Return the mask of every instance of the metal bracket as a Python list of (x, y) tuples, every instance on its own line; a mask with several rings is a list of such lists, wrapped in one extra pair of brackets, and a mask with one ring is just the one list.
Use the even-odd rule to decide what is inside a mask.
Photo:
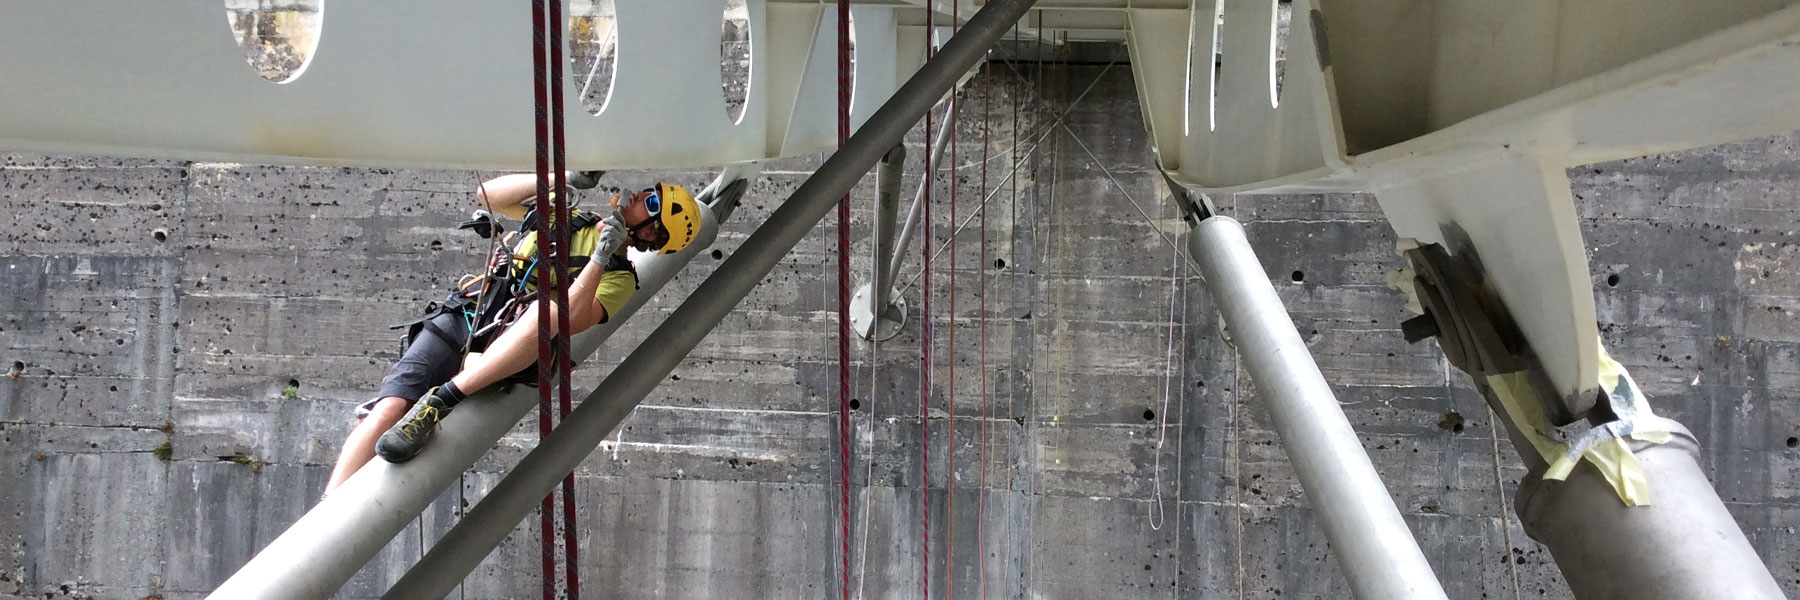
[(884, 341), (892, 338), (900, 332), (906, 322), (907, 308), (906, 301), (894, 290), (883, 296), (887, 302), (878, 316), (872, 307), (873, 302), (870, 296), (873, 289), (872, 284), (865, 284), (856, 291), (851, 301), (850, 323), (858, 335), (867, 340)]
[(1478, 258), (1470, 247), (1452, 255), (1440, 244), (1426, 244), (1405, 252), (1416, 274), (1412, 282), (1425, 315), (1403, 323), (1402, 328), (1409, 343), (1435, 336), (1450, 363), (1481, 382), (1489, 376), (1526, 370), (1534, 372), (1532, 379), (1545, 415), (1555, 427), (1579, 421), (1558, 398), (1524, 337), (1493, 290), (1488, 286)]

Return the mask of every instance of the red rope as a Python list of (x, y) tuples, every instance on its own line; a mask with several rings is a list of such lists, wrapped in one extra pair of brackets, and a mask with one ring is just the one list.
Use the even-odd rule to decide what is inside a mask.
[[(930, 213), (931, 193), (935, 179), (931, 158), (931, 149), (927, 147), (924, 160), (924, 190), (919, 243), (923, 264), (921, 323), (920, 427), (921, 437), (921, 499), (923, 598), (929, 600), (931, 564), (930, 557), (930, 525), (929, 428), (928, 415), (931, 384), (931, 367), (930, 350), (934, 338), (931, 316), (932, 279), (931, 254), (932, 239)], [(932, 41), (934, 30), (935, 1), (927, 1), (925, 57), (927, 62), (933, 57)], [(928, 110), (925, 119), (924, 139), (928, 145), (933, 141), (931, 116)]]
[[(551, 102), (553, 163), (551, 172), (557, 174), (554, 202), (556, 245), (554, 256), (557, 276), (555, 294), (557, 329), (553, 339), (559, 424), (572, 410), (572, 364), (568, 300), (571, 233), (568, 226), (570, 218), (569, 196), (565, 179), (566, 174), (564, 125), (563, 28), (562, 1), (549, 1), (548, 30), (549, 95)], [(575, 478), (572, 470), (562, 481), (561, 492), (565, 560), (563, 570), (569, 600), (579, 600), (578, 523), (575, 504)]]
[[(546, 67), (546, 18), (544, 1), (535, 1), (532, 5), (536, 157), (535, 155), (536, 189), (539, 209), (544, 208), (542, 200), (550, 195), (549, 172), (550, 164), (548, 99)], [(539, 520), (542, 576), (542, 597), (546, 600), (554, 600), (555, 572), (552, 493), (545, 496), (540, 505)], [(552, 339), (550, 305), (544, 301), (543, 294), (551, 288), (550, 269), (537, 269), (535, 275), (539, 299), (537, 303), (538, 357), (550, 356), (552, 350)], [(546, 361), (538, 360), (536, 373), (539, 393), (538, 421), (540, 440), (548, 436), (552, 428), (551, 389), (551, 370)], [(552, 242), (550, 221), (540, 213), (536, 226), (539, 254), (550, 251), (553, 255), (560, 250)]]
[[(850, 405), (850, 338), (849, 334), (850, 278), (850, 196), (848, 192), (840, 201), (837, 212), (838, 258), (838, 338), (839, 386), (838, 393), (839, 481), (840, 597), (849, 600), (850, 548), (850, 450), (851, 442)], [(849, 138), (851, 88), (849, 26), (849, 0), (839, 0), (837, 10), (838, 56), (837, 98), (838, 102), (837, 123), (838, 144), (841, 148)]]
[[(537, 376), (539, 395), (539, 440), (548, 436), (553, 427), (551, 397), (556, 396), (561, 417), (567, 417), (572, 407), (568, 304), (569, 271), (569, 208), (566, 182), (558, 175), (552, 195), (550, 173), (565, 173), (562, 71), (562, 3), (539, 0), (532, 6), (537, 202), (536, 230), (539, 254), (552, 268), (536, 270), (538, 347)], [(564, 573), (570, 600), (579, 600), (578, 550), (573, 471), (562, 480), (563, 538), (565, 549)], [(554, 490), (541, 501), (539, 522), (543, 599), (550, 600), (556, 596)]]
[[(983, 64), (984, 93), (983, 98), (983, 141), (980, 182), (980, 197), (984, 200), (979, 219), (980, 234), (978, 272), (983, 275), (978, 279), (978, 295), (981, 305), (978, 315), (979, 330), (978, 371), (981, 375), (981, 412), (979, 441), (980, 471), (978, 484), (977, 549), (986, 549), (984, 533), (985, 501), (987, 490), (988, 445), (990, 410), (988, 392), (987, 371), (985, 367), (986, 298), (985, 294), (986, 248), (985, 204), (987, 196), (987, 172), (988, 150), (991, 129), (988, 125), (988, 117), (991, 106), (991, 49), (987, 60)], [(985, 551), (978, 560), (981, 599), (986, 600)]]

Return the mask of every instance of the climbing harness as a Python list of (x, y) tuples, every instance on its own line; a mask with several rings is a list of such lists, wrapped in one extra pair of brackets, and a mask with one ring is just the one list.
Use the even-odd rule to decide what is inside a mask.
[[(461, 346), (465, 355), (484, 352), (491, 342), (522, 315), (527, 306), (542, 295), (533, 280), (539, 266), (545, 264), (537, 243), (538, 210), (527, 211), (522, 227), (526, 234), (521, 238), (509, 240), (504, 227), (483, 212), (458, 228), (472, 230), (486, 239), (499, 236), (482, 273), (465, 275), (454, 290), (442, 301), (429, 303), (422, 315), (390, 327), (404, 330), (401, 339), (401, 353), (422, 334), (430, 333), (451, 344)], [(573, 208), (566, 236), (571, 240), (569, 266), (565, 271), (570, 280), (585, 267), (598, 234), (599, 214)], [(464, 320), (470, 334), (465, 338), (440, 329), (432, 320), (442, 314), (456, 315)], [(607, 261), (606, 270), (631, 272), (636, 279), (636, 271), (631, 261), (615, 254)], [(535, 373), (528, 369), (502, 379), (501, 384), (536, 385)], [(550, 277), (555, 278), (554, 269), (548, 269)]]

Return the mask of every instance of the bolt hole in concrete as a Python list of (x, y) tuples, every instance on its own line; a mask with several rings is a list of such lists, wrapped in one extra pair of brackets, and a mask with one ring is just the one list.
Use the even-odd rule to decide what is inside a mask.
[(721, 260), (723, 256), (722, 250), (713, 249), (710, 254), (711, 258), (715, 260)]
[(166, 241), (168, 234), (166, 230), (160, 228), (153, 230), (152, 235), (154, 240), (158, 242), (162, 242)]
[(1619, 284), (1620, 280), (1619, 275), (1615, 274), (1611, 274), (1607, 277), (1606, 282), (1609, 287), (1615, 287)]
[(1150, 409), (1146, 409), (1143, 413), (1144, 420), (1149, 421), (1154, 421), (1156, 418), (1156, 414), (1154, 410)]
[(1304, 282), (1305, 276), (1303, 271), (1296, 270), (1292, 272), (1291, 276), (1291, 280), (1295, 283), (1300, 283)]
[(994, 262), (995, 269), (1006, 269), (1006, 261), (1002, 258), (996, 258)]
[(263, 78), (276, 83), (288, 83), (298, 78), (305, 69), (317, 46), (322, 24), (322, 0), (225, 0), (228, 24), (249, 65)]
[(582, 106), (591, 114), (598, 115), (604, 110), (613, 85), (617, 46), (616, 11), (612, 0), (572, 0), (569, 5), (569, 18), (567, 37), (571, 67), (570, 74), (579, 91)]
[(1789, 448), (1795, 448), (1800, 447), (1800, 437), (1790, 437), (1786, 439), (1786, 446)]
[(860, 410), (861, 405), (860, 400), (856, 399), (851, 399), (849, 403), (849, 408), (854, 411), (855, 410)]
[(1444, 430), (1459, 434), (1464, 432), (1466, 422), (1463, 416), (1458, 412), (1453, 410), (1445, 413), (1441, 419), (1437, 423), (1437, 427)]

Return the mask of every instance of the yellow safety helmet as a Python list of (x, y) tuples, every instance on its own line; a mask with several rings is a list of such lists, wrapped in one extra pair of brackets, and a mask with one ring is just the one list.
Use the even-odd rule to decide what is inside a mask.
[(657, 215), (663, 228), (667, 233), (668, 239), (661, 249), (660, 254), (672, 254), (683, 250), (699, 236), (701, 225), (701, 213), (699, 205), (691, 193), (683, 187), (659, 181), (654, 188), (662, 203)]

